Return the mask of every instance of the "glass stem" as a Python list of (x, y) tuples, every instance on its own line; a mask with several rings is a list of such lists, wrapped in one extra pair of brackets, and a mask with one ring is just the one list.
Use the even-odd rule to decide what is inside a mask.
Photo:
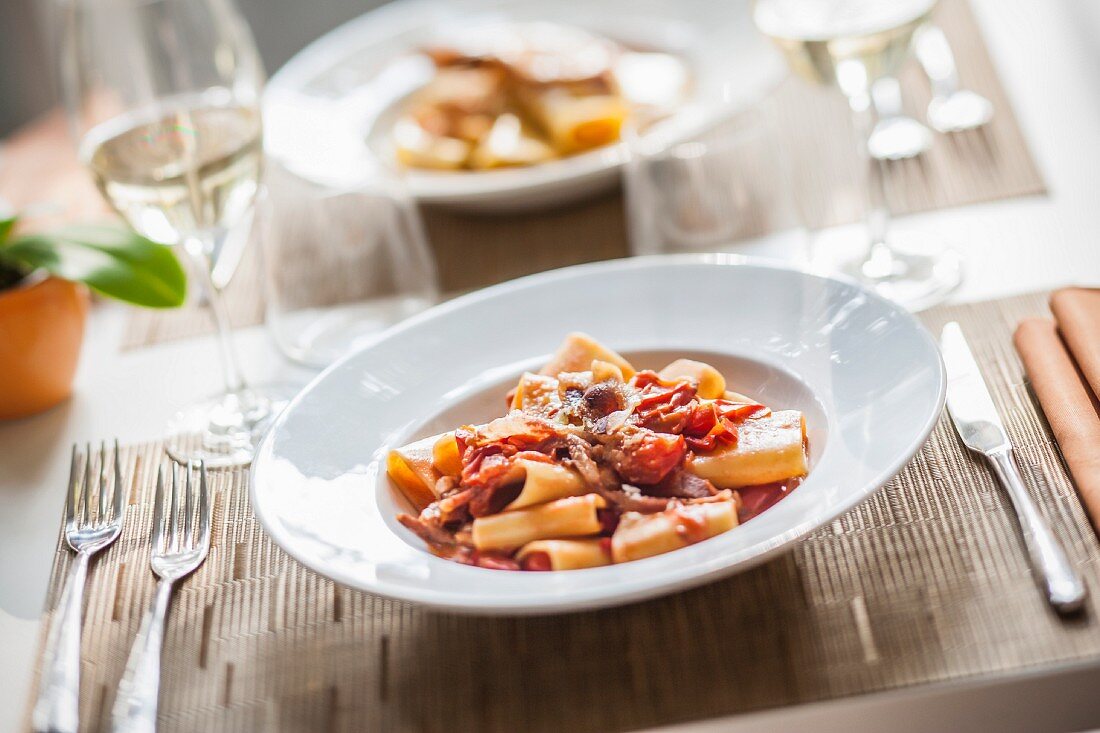
[(847, 68), (838, 68), (838, 81), (847, 98), (856, 134), (859, 159), (865, 171), (863, 184), (866, 212), (865, 216), (868, 238), (868, 251), (861, 268), (863, 275), (869, 279), (880, 280), (903, 276), (907, 267), (895, 255), (888, 243), (887, 236), (890, 224), (890, 215), (885, 188), (883, 164), (870, 155), (867, 144), (874, 126), (874, 119), (869, 81), (865, 68), (856, 61), (843, 62), (854, 66)]
[(225, 389), (228, 394), (239, 394), (248, 388), (240, 367), (230, 324), (222, 295), (213, 282), (209, 243), (204, 238), (197, 236), (185, 241), (185, 248), (194, 266), (193, 269), (199, 278), (205, 293), (215, 324)]

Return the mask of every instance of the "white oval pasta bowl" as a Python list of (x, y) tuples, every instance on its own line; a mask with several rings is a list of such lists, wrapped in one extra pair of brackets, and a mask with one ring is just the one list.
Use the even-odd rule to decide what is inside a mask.
[[(304, 565), (349, 587), (453, 611), (483, 614), (547, 614), (620, 604), (688, 588), (753, 567), (867, 498), (898, 472), (926, 440), (943, 407), (946, 380), (934, 339), (907, 311), (851, 283), (742, 257), (713, 255), (639, 258), (567, 268), (502, 284), (440, 305), (382, 334), (373, 344), (335, 364), (313, 381), (289, 406), (260, 445), (251, 470), (251, 496), (257, 516), (276, 543)], [(522, 371), (543, 363), (567, 332), (584, 330), (644, 367), (657, 367), (681, 355), (705, 358), (725, 373), (730, 386), (777, 409), (796, 408), (807, 413), (812, 470), (803, 484), (771, 509), (722, 535), (664, 555), (602, 568), (541, 573), (481, 569), (438, 558), (394, 519), (408, 508), (385, 474), (386, 452), (408, 441), (503, 413), (505, 393)]]

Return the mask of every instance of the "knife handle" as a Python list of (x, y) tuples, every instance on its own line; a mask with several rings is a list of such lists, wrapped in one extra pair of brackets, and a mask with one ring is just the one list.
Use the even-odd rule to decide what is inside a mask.
[(1082, 579), (1070, 563), (1062, 547), (1030, 496), (1024, 484), (1011, 447), (986, 454), (994, 470), (1010, 497), (1017, 514), (1032, 568), (1041, 578), (1050, 605), (1060, 613), (1072, 613), (1080, 609), (1087, 594)]

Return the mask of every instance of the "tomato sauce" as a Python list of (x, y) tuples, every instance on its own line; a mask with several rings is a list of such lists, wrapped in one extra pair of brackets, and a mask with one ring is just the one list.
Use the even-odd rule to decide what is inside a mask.
[(743, 523), (762, 513), (773, 506), (795, 489), (803, 482), (803, 476), (784, 481), (742, 488), (737, 490), (741, 498), (741, 506), (738, 512), (739, 523)]
[(552, 565), (549, 554), (545, 552), (537, 551), (528, 554), (521, 563), (522, 570), (529, 571), (548, 571), (552, 570)]

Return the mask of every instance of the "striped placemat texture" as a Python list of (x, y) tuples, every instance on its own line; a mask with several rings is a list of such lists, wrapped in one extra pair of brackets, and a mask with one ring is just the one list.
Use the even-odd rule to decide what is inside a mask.
[[(934, 16), (952, 42), (963, 84), (990, 98), (997, 109), (993, 121), (981, 130), (947, 136), (937, 134), (933, 149), (916, 159), (885, 165), (888, 204), (897, 215), (1045, 192), (1045, 183), (1033, 160), (966, 0), (941, 0)], [(625, 256), (628, 251), (622, 196), (614, 192), (566, 209), (507, 215), (474, 215), (425, 206), (422, 215), (437, 260), (443, 292), (462, 291), (561, 266)], [(807, 226), (813, 229), (859, 220), (863, 213), (862, 175), (847, 106), (838, 92), (789, 78), (761, 110), (792, 165), (792, 195)], [(344, 195), (310, 203), (324, 211), (302, 214), (297, 208), (280, 218), (279, 226), (301, 231), (302, 245), (290, 247), (271, 263), (307, 288), (318, 279), (326, 287), (350, 266), (346, 253), (326, 251), (328, 229), (344, 221), (354, 231), (365, 207), (350, 206)], [(135, 310), (123, 338), (124, 349), (210, 332), (213, 324), (205, 310), (192, 305), (181, 310), (162, 312)], [(237, 326), (256, 325), (264, 321), (264, 287), (257, 251), (264, 244), (256, 236), (225, 296), (232, 323)], [(901, 73), (907, 112), (922, 120), (930, 97), (929, 84), (913, 61)], [(280, 198), (292, 200), (297, 189), (304, 201), (315, 195), (308, 185), (273, 170), (269, 186), (282, 188)], [(373, 262), (365, 257), (358, 265), (365, 279)], [(318, 227), (303, 226), (303, 219), (324, 222)], [(775, 170), (760, 170), (759, 177), (775, 176)], [(754, 230), (742, 232), (746, 237), (766, 233)]]
[[(1095, 600), (1100, 596), (1100, 546), (1064, 469), (1059, 452), (1028, 394), (1009, 336), (1020, 317), (1047, 312), (1043, 294), (979, 304), (939, 308), (924, 315), (933, 331), (950, 319), (960, 320), (1002, 411), (1030, 489), (1090, 587), (1089, 609), (1079, 619), (1060, 620), (1048, 609), (1032, 580), (1009, 504), (985, 468), (962, 447), (944, 420), (917, 456), (877, 495), (764, 566), (702, 588), (622, 608), (557, 617), (508, 619), (464, 617), (437, 613), (340, 587), (291, 561), (261, 532), (249, 506), (246, 471), (217, 473), (213, 547), (206, 563), (179, 588), (171, 613), (165, 650), (161, 726), (164, 731), (594, 731), (625, 730), (914, 685), (1009, 673), (1100, 657), (1100, 631)], [(154, 471), (164, 461), (159, 443), (130, 447), (125, 468), (133, 477), (124, 536), (93, 567), (88, 588), (83, 645), (82, 715), (88, 731), (100, 729), (155, 582), (147, 565)], [(47, 604), (54, 606), (71, 554), (59, 546)]]

